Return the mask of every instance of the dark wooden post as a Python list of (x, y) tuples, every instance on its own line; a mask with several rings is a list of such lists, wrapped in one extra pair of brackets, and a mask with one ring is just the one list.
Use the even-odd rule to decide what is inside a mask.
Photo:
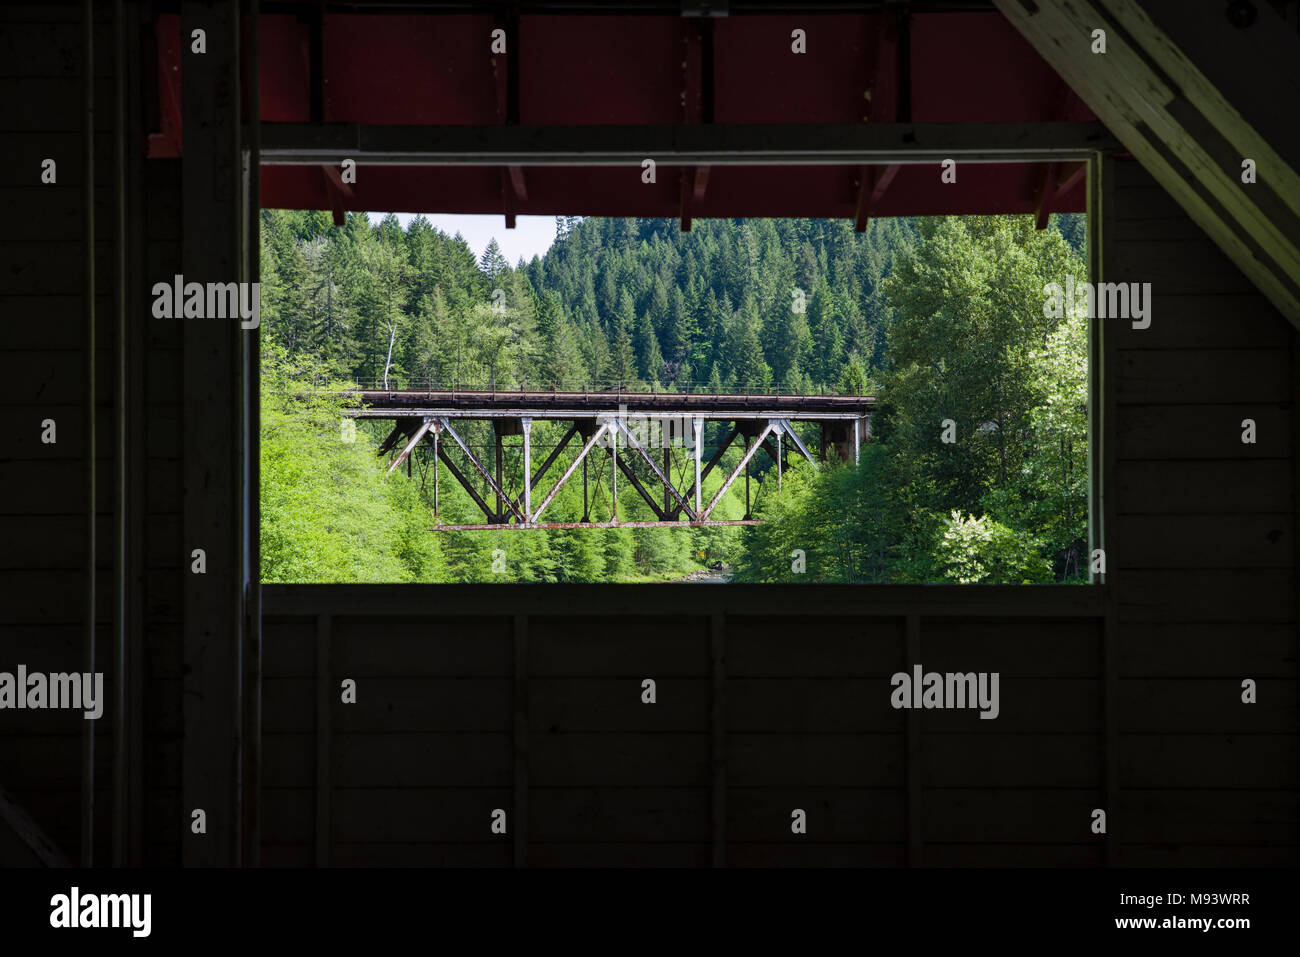
[[(182, 777), (182, 861), (185, 866), (238, 866), (242, 859), (242, 662), (247, 539), (243, 515), (244, 475), (242, 337), (257, 334), (235, 319), (181, 319), (183, 342), (183, 545), (175, 560), (182, 577), (183, 714)], [(182, 266), (185, 282), (227, 282), (243, 280), (243, 207), (240, 138), (240, 5), (184, 2), (180, 11), (185, 88), (182, 109), (185, 136), (183, 161)], [(204, 549), (206, 573), (191, 572), (192, 550)], [(194, 834), (192, 812), (203, 810), (207, 832)], [(202, 29), (207, 52), (193, 53), (191, 36)]]

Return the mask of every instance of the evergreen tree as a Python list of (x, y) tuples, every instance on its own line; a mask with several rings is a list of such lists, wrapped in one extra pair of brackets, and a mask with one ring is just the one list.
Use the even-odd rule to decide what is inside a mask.
[(509, 268), (506, 260), (501, 252), (498, 242), (493, 237), (485, 248), (479, 262), (479, 267), (490, 283), (499, 284), (503, 273)]
[(637, 325), (636, 350), (641, 378), (648, 383), (658, 381), (663, 365), (663, 361), (657, 336), (648, 314), (642, 313)]

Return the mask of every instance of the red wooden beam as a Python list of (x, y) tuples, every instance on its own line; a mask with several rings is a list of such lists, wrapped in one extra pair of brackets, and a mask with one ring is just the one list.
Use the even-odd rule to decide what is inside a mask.
[[(900, 90), (902, 85), (900, 73), (899, 36), (896, 16), (886, 10), (878, 19), (877, 49), (875, 69), (871, 87), (863, 93), (867, 102), (864, 120), (876, 123), (896, 123), (898, 118)], [(855, 231), (864, 232), (871, 212), (897, 174), (899, 166), (894, 165), (882, 169), (864, 166), (859, 169), (859, 191), (854, 220)]]
[[(1062, 163), (1052, 162), (1047, 164), (1036, 202), (1036, 229), (1046, 229), (1051, 213), (1055, 211), (1057, 200), (1076, 184), (1086, 169), (1086, 164), (1079, 164), (1072, 172), (1065, 183), (1060, 182)], [(1061, 121), (1066, 121), (1086, 115), (1087, 109), (1072, 88), (1062, 82), (1059, 101), (1053, 119)]]
[[(704, 84), (710, 79), (704, 77), (704, 62), (705, 26), (702, 20), (694, 19), (687, 22), (683, 40), (684, 50), (682, 62), (681, 102), (683, 123), (696, 124), (704, 121)], [(680, 227), (683, 232), (690, 232), (692, 219), (692, 204), (702, 202), (708, 181), (709, 167), (689, 167), (681, 171)]]
[(508, 174), (515, 198), (520, 202), (527, 202), (528, 196), (526, 182), (523, 167), (513, 165), (508, 167)]
[(182, 154), (181, 84), (180, 33), (179, 16), (172, 14), (160, 15), (155, 24), (155, 30), (158, 58), (158, 87), (160, 132), (149, 134), (146, 155), (151, 158), (179, 158)]
[(333, 165), (325, 165), (321, 167), (332, 214), (332, 219), (335, 226), (342, 226), (345, 222), (345, 207), (350, 204), (345, 201), (351, 201), (354, 197), (352, 187), (342, 181), (340, 170)]

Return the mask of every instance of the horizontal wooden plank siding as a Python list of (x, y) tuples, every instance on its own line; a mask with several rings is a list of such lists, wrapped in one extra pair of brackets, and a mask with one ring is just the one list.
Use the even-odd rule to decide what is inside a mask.
[[(1108, 281), (1151, 283), (1151, 326), (1141, 330), (1122, 320), (1110, 320), (1119, 343), (1116, 424), (1116, 525), (1107, 544), (1119, 616), (1117, 698), (1119, 806), (1109, 817), (1121, 865), (1273, 866), (1300, 862), (1300, 795), (1297, 778), (1300, 705), (1296, 693), (1296, 377), (1292, 357), (1295, 332), (1136, 163), (1116, 160), (1116, 229), (1109, 235)], [(1243, 680), (1256, 682), (1257, 704), (1243, 703)], [(1242, 443), (1244, 419), (1255, 422), (1255, 443)]]
[[(85, 304), (82, 287), (85, 163), (82, 112), (83, 27), (80, 3), (5, 4), (0, 10), (0, 135), (7, 159), (0, 171), (0, 210), (7, 225), (0, 249), (0, 469), (6, 504), (0, 511), (0, 599), (0, 669), (82, 671), (86, 526)], [(128, 412), (127, 493), (140, 509), (127, 517), (135, 575), (128, 575), (130, 635), (142, 685), (134, 698), (145, 754), (134, 756), (141, 770), (131, 783), (126, 861), (138, 864), (175, 865), (183, 826), (179, 791), (180, 663), (177, 651), (180, 572), (187, 564), (180, 529), (180, 382), (176, 330), (149, 316), (147, 292), (154, 280), (177, 261), (181, 203), (179, 161), (147, 161), (143, 155), (143, 30), (149, 12), (127, 3), (123, 30), (128, 50), (126, 95), (127, 193)], [(95, 4), (94, 234), (96, 341), (96, 454), (97, 669), (105, 672), (106, 696), (117, 682), (111, 629), (118, 428), (115, 420), (117, 244), (114, 145), (114, 34), (110, 5)], [(72, 860), (80, 859), (80, 718), (64, 712), (7, 712), (23, 719), (0, 722), (0, 781)], [(113, 720), (108, 708), (96, 725), (94, 863), (113, 862)], [(57, 444), (40, 441), (45, 418), (56, 422)], [(57, 182), (41, 183), (43, 160), (56, 161)]]
[[(493, 847), (488, 815), (522, 800), (527, 863), (702, 866), (720, 859), (730, 865), (900, 866), (913, 857), (928, 865), (1281, 864), (1297, 861), (1295, 391), (1290, 330), (1138, 168), (1120, 161), (1104, 268), (1109, 281), (1152, 282), (1153, 324), (1145, 331), (1113, 318), (1113, 356), (1104, 385), (1115, 398), (1108, 587), (1067, 589), (637, 587), (594, 589), (275, 587), (266, 588), (267, 752), (278, 764), (268, 779), (283, 807), (312, 807), (312, 616), (333, 615), (334, 660), (380, 703), (335, 706), (331, 722), (331, 863), (485, 862), (466, 848)], [(919, 664), (928, 672), (999, 672), (999, 717), (982, 720), (977, 709), (902, 711), (891, 706), (891, 676)], [(266, 860), (301, 864), (314, 838), (299, 816), (266, 846)], [(527, 621), (527, 659), (511, 658), (511, 615)], [(510, 739), (519, 747), (519, 714), (527, 720), (526, 764), (510, 768)], [(394, 789), (410, 787), (409, 825), (396, 822)], [(721, 615), (724, 656), (711, 659), (710, 615)], [(344, 826), (337, 814), (343, 795), (369, 823)], [(1114, 658), (1105, 655), (1105, 608), (1115, 602)], [(1242, 680), (1254, 680), (1258, 703), (1242, 703)], [(1242, 443), (1243, 419), (1254, 420), (1256, 442)], [(655, 681), (655, 704), (641, 702), (645, 679)], [(523, 709), (510, 692), (511, 679), (527, 688)], [(916, 645), (908, 645), (907, 615), (916, 616)], [(1097, 809), (1107, 813), (1107, 834), (1093, 827)], [(499, 834), (497, 863), (509, 862)]]
[[(1150, 327), (1104, 318), (1105, 585), (1071, 587), (829, 586), (275, 586), (264, 589), (259, 741), (239, 741), (261, 774), (255, 808), (262, 863), (269, 866), (1293, 866), (1300, 864), (1300, 349), (1295, 331), (1133, 160), (1110, 160), (1101, 259), (1106, 282), (1151, 283)], [(88, 609), (82, 607), (88, 562), (97, 571), (90, 631), (109, 695), (130, 688), (126, 833), (115, 843), (114, 742), (111, 718), (93, 726), (95, 825), (83, 847), (82, 760), (85, 722), (73, 711), (7, 711), (0, 722), (0, 783), (72, 860), (170, 867), (231, 851), (199, 850), (188, 834), (196, 781), (221, 784), (221, 750), (203, 747), (212, 726), (197, 718), (196, 672), (241, 644), (218, 638), (237, 632), (235, 580), (210, 541), (187, 541), (207, 521), (237, 526), (231, 337), (208, 355), (206, 332), (150, 315), (151, 287), (199, 261), (234, 251), (229, 222), (201, 250), (210, 180), (234, 209), (235, 183), (196, 149), (181, 160), (144, 158), (156, 118), (148, 4), (128, 3), (126, 276), (118, 278), (111, 4), (95, 4), (94, 158), (89, 164), (83, 134), (82, 27), (77, 3), (0, 4), (0, 670), (81, 671)], [(963, 710), (895, 707), (892, 676), (924, 672), (998, 674), (997, 719), (983, 719), (978, 701)], [(126, 517), (129, 670), (114, 670), (115, 520)], [(125, 290), (128, 370), (117, 380), (117, 291)], [(190, 90), (236, 89), (197, 66)], [(207, 545), (208, 580), (190, 575), (189, 550)], [(87, 357), (86, 303), (94, 303), (96, 348)], [(119, 461), (126, 462), (125, 515), (113, 484)], [(83, 248), (86, 182), (96, 223)], [(40, 163), (58, 160), (58, 182), (40, 183)], [(94, 289), (80, 289), (86, 255), (94, 262)], [(45, 418), (57, 421), (58, 443), (40, 441)], [(128, 409), (125, 437), (117, 431), (116, 399)], [(99, 472), (87, 503), (90, 446)], [(0, 832), (0, 866), (15, 843)]]
[[(465, 615), (453, 589), (416, 587), (360, 616), (350, 589), (311, 588), (313, 616), (295, 613), (300, 586), (268, 586), (264, 627), (265, 863), (296, 867), (315, 861), (314, 843), (326, 840), (330, 865), (431, 864), (506, 866), (512, 829), (525, 827), (527, 863), (540, 866), (707, 866), (715, 836), (714, 803), (722, 799), (725, 862), (733, 866), (900, 866), (908, 842), (909, 762), (916, 762), (927, 848), (933, 840), (940, 858), (1027, 865), (1049, 863), (1048, 846), (1072, 864), (1099, 863), (1101, 841), (1089, 831), (1090, 811), (1100, 803), (1102, 772), (1100, 620), (1096, 613), (1040, 617), (1032, 603), (1020, 617), (921, 617), (921, 662), (905, 661), (904, 621), (884, 614), (812, 616), (793, 604), (787, 613), (725, 617), (725, 675), (717, 682), (709, 618), (666, 609), (661, 618), (640, 611), (661, 586), (612, 589), (627, 598), (628, 615), (571, 615), (564, 595), (538, 604), (533, 593), (498, 590), (491, 615)], [(928, 671), (999, 671), (999, 716), (990, 722), (973, 710), (921, 711), (917, 749), (909, 752), (904, 711), (891, 706), (892, 676), (916, 663)], [(513, 819), (518, 798), (516, 668), (526, 667), (527, 739), (522, 822)], [(322, 684), (330, 700), (326, 765), (319, 764), (315, 702)], [(522, 662), (512, 654), (513, 609), (527, 607), (528, 654)], [(716, 792), (714, 704), (721, 699), (725, 790)], [(320, 620), (328, 620), (331, 672), (323, 677), (316, 669)], [(938, 607), (971, 593), (950, 586), (929, 591)], [(342, 703), (341, 681), (356, 680), (356, 703)], [(507, 833), (492, 832), (492, 813), (506, 812)], [(1067, 609), (1078, 599), (1074, 589), (1053, 589)], [(646, 680), (654, 681), (654, 704), (645, 702)], [(442, 596), (443, 617), (424, 596)]]

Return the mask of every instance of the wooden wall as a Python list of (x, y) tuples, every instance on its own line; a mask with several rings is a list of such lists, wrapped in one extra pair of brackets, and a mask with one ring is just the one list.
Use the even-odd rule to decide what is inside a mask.
[[(1115, 320), (1115, 528), (1108, 545), (1117, 605), (1117, 695), (1120, 863), (1135, 865), (1297, 864), (1300, 839), (1296, 577), (1296, 332), (1136, 163), (1116, 160), (1106, 257), (1107, 280), (1151, 283), (1155, 298), (1150, 329)], [(1243, 705), (1241, 682), (1249, 677), (1258, 683), (1258, 704)], [(1258, 443), (1242, 444), (1242, 419), (1257, 422)]]
[[(490, 616), (439, 615), (437, 592), (411, 592), (408, 600), (374, 593), (373, 611), (354, 618), (365, 599), (353, 589), (267, 589), (266, 745), (280, 763), (265, 783), (266, 863), (689, 864), (1016, 865), (1294, 865), (1300, 857), (1296, 675), (1294, 333), (1135, 162), (1106, 165), (1102, 266), (1107, 281), (1150, 282), (1154, 296), (1150, 329), (1107, 319), (1104, 386), (1110, 409), (1108, 586), (1092, 590), (1099, 608), (1076, 607), (1072, 590), (1013, 590), (985, 617), (955, 615), (963, 590), (936, 587), (923, 598), (896, 592), (903, 614), (880, 616), (887, 591), (860, 589), (856, 615), (806, 617), (822, 599), (797, 586), (769, 589), (767, 614), (745, 614), (745, 597), (712, 593), (716, 614), (684, 614), (660, 586), (615, 588), (628, 614), (609, 618), (572, 613), (590, 591), (539, 602), (503, 587)], [(889, 674), (918, 661), (935, 670), (1001, 671), (1003, 715), (991, 722), (960, 712), (903, 713), (888, 708)], [(490, 834), (487, 816), (495, 806), (511, 811), (511, 839)], [(660, 704), (641, 705), (638, 689), (645, 676), (659, 680)], [(341, 704), (337, 684), (346, 675), (360, 683), (357, 705)], [(794, 807), (810, 815), (807, 836), (789, 831)], [(1107, 811), (1107, 835), (1090, 831), (1094, 807)], [(1241, 443), (1243, 418), (1256, 420), (1259, 442)], [(1240, 700), (1247, 677), (1258, 683), (1258, 704)], [(310, 723), (305, 716), (313, 693), (323, 708)], [(284, 615), (297, 604), (312, 614)]]
[[(737, 866), (1084, 865), (1102, 863), (1108, 842), (1088, 829), (1104, 792), (1101, 668), (1102, 590), (942, 589), (798, 587), (775, 596), (757, 586), (606, 586), (595, 608), (588, 587), (274, 586), (266, 589), (264, 863), (269, 864), (376, 864)], [(984, 721), (975, 710), (910, 712), (890, 707), (891, 675), (918, 663), (933, 671), (999, 671), (1001, 715)], [(489, 816), (498, 807), (508, 812), (508, 834), (492, 834)], [(341, 682), (356, 681), (356, 703), (342, 702)], [(794, 810), (807, 813), (806, 834), (791, 831)], [(646, 678), (656, 681), (656, 703), (641, 700)], [(997, 614), (1019, 595), (1025, 598), (1021, 614)]]
[[(1108, 186), (1103, 278), (1154, 284), (1152, 328), (1111, 321), (1106, 385), (1113, 407), (1109, 586), (1096, 589), (758, 590), (645, 587), (442, 589), (270, 588), (266, 594), (262, 846), (265, 864), (646, 864), (650, 865), (1291, 864), (1300, 861), (1296, 664), (1296, 345), (1293, 331), (1135, 163), (1116, 160)], [(86, 447), (82, 238), (81, 35), (75, 5), (0, 7), (0, 216), (0, 544), (0, 669), (81, 670), (84, 610)], [(128, 3), (127, 408), (130, 687), (130, 826), (121, 850), (129, 863), (178, 865), (187, 817), (182, 803), (182, 620), (183, 344), (179, 325), (148, 317), (149, 285), (180, 270), (181, 163), (140, 159), (137, 147), (147, 129), (149, 27)], [(109, 673), (114, 496), (115, 292), (110, 31), (97, 24), (95, 172), (96, 243), (99, 659)], [(70, 712), (0, 713), (0, 780), (72, 860), (78, 860), (81, 717)], [(980, 722), (973, 712), (908, 714), (888, 708), (889, 674), (919, 660), (927, 669), (1002, 672), (1002, 716)], [(111, 861), (110, 720), (97, 723), (95, 861)], [(58, 185), (40, 185), (40, 160), (58, 159)], [(357, 705), (340, 703), (337, 681), (358, 680)], [(1109, 811), (1106, 836), (1089, 831), (1091, 808)], [(43, 418), (58, 420), (58, 445), (40, 444)], [(790, 833), (791, 809), (808, 811), (808, 834)], [(658, 681), (658, 704), (640, 704), (642, 679)], [(1258, 681), (1258, 704), (1240, 703), (1242, 679)], [(508, 834), (490, 833), (492, 809), (508, 811)], [(1257, 421), (1258, 444), (1241, 444), (1241, 419)]]
[[(51, 3), (0, 7), (0, 138), (5, 144), (0, 176), (0, 391), (0, 643), (0, 670), (82, 671), (84, 657), (87, 449), (83, 243), (82, 29), (80, 5)], [(131, 425), (125, 444), (129, 493), (129, 638), (136, 674), (129, 736), (136, 740), (124, 861), (174, 863), (183, 823), (179, 807), (179, 569), (183, 567), (180, 530), (179, 327), (149, 318), (147, 290), (155, 279), (179, 271), (179, 162), (142, 159), (142, 49), (152, 34), (135, 5), (126, 6), (128, 168), (127, 244), (128, 366), (126, 397)], [(118, 434), (115, 418), (117, 323), (113, 299), (120, 282), (116, 259), (113, 32), (107, 5), (96, 4), (94, 150), (96, 295), (97, 669), (104, 671), (108, 697), (116, 677), (111, 661), (116, 449)], [(6, 711), (0, 714), (0, 781), (74, 863), (81, 858), (79, 795), (82, 717), (69, 711)], [(108, 708), (96, 727), (96, 864), (112, 862), (112, 715)], [(58, 444), (41, 444), (41, 420), (56, 419)], [(56, 159), (57, 183), (41, 184), (41, 161)]]

